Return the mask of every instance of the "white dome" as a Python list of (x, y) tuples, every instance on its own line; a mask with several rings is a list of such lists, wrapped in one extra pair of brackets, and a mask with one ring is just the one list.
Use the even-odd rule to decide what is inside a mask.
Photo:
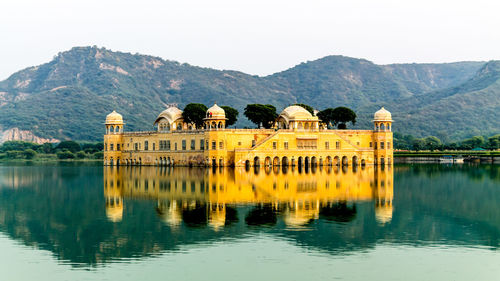
[(106, 118), (106, 124), (123, 124), (123, 119), (122, 115), (118, 113), (115, 111), (113, 111), (113, 112), (107, 115)]
[(223, 109), (216, 104), (214, 102), (214, 105), (207, 110), (207, 118), (214, 119), (224, 119), (226, 118), (224, 109)]
[(381, 109), (376, 112), (375, 112), (374, 116), (374, 120), (372, 121), (391, 121), (392, 123), (392, 116), (390, 112), (388, 111), (383, 107)]
[(161, 118), (163, 118), (167, 119), (170, 124), (181, 118), (182, 118), (182, 111), (178, 108), (174, 106), (172, 107), (170, 107), (163, 111), (159, 114), (155, 121), (155, 124), (160, 121)]
[(287, 107), (281, 112), (279, 116), (284, 118), (288, 123), (288, 121), (297, 120), (306, 120), (304, 121), (311, 120), (318, 120), (318, 116), (313, 116), (311, 113), (301, 106), (296, 105), (292, 105), (292, 106)]
[(304, 108), (302, 106), (294, 105), (286, 108), (282, 111), (281, 115), (284, 115), (288, 117), (293, 117), (297, 116), (306, 117), (312, 117), (312, 114)]

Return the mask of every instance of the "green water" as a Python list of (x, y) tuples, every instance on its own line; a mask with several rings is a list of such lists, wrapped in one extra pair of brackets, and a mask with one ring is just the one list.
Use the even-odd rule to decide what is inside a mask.
[(498, 280), (500, 273), (500, 165), (400, 165), (382, 170), (370, 167), (355, 169), (325, 168), (309, 170), (210, 170), (179, 168), (135, 167), (105, 168), (91, 164), (65, 164), (48, 166), (3, 164), (0, 169), (0, 280), (302, 280)]

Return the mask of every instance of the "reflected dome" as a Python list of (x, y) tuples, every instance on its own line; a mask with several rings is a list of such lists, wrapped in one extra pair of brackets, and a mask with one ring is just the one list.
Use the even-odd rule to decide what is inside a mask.
[(391, 222), (393, 214), (393, 209), (392, 205), (388, 205), (390, 206), (377, 206), (375, 209), (375, 215), (376, 221), (382, 224), (384, 224), (390, 222)]
[(226, 213), (225, 206), (221, 205), (217, 205), (219, 206), (212, 206), (212, 209), (210, 210), (209, 219), (209, 224), (214, 230), (218, 230), (220, 228), (224, 227), (226, 220)]
[(182, 223), (182, 216), (181, 209), (177, 207), (176, 201), (172, 201), (168, 206), (164, 203), (159, 203), (157, 208), (156, 210), (161, 220), (162, 221), (169, 226), (173, 227), (178, 226)]
[(120, 204), (120, 205), (111, 206), (107, 205), (106, 208), (106, 216), (110, 222), (118, 222), (122, 221), (123, 215), (123, 205)]

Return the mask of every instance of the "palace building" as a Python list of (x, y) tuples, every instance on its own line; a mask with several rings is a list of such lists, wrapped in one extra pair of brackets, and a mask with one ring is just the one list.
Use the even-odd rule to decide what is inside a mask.
[(206, 113), (205, 126), (201, 129), (184, 121), (181, 110), (176, 107), (170, 107), (160, 113), (154, 122), (155, 131), (137, 132), (125, 132), (123, 116), (114, 111), (105, 118), (106, 133), (104, 137), (104, 165), (210, 166), (323, 166), (340, 165), (344, 166), (375, 165), (390, 165), (393, 161), (392, 117), (390, 112), (382, 108), (374, 114), (374, 130), (344, 130), (328, 129), (324, 123), (301, 106), (289, 106), (280, 113), (272, 129), (240, 129), (226, 128), (226, 119), (224, 110), (215, 103)]

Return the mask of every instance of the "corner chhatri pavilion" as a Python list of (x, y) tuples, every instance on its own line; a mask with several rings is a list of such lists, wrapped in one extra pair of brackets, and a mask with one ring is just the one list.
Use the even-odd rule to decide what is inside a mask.
[(331, 130), (315, 116), (301, 106), (289, 106), (280, 113), (272, 129), (232, 129), (225, 126), (226, 118), (224, 110), (215, 103), (206, 113), (204, 129), (196, 129), (195, 125), (184, 122), (181, 109), (171, 106), (159, 114), (154, 123), (157, 131), (139, 132), (125, 132), (123, 116), (114, 111), (106, 117), (106, 133), (104, 137), (104, 165), (150, 165), (209, 166), (301, 166), (334, 165), (391, 165), (393, 156), (392, 116), (390, 112), (382, 108), (374, 114), (374, 130)]

